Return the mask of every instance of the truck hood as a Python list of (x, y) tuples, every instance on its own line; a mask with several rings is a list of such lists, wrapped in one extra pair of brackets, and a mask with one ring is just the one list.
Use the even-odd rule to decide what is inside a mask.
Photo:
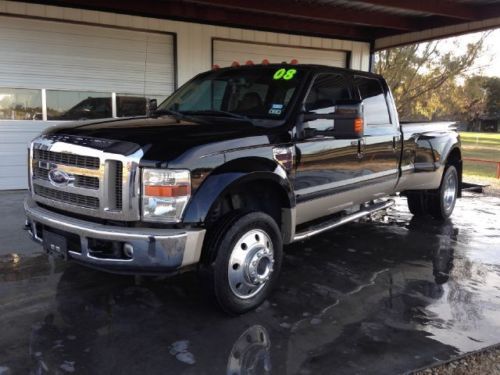
[(129, 142), (136, 144), (143, 150), (144, 154), (141, 164), (146, 165), (165, 166), (170, 162), (176, 165), (188, 163), (193, 160), (209, 154), (223, 153), (228, 150), (268, 144), (288, 133), (281, 128), (265, 128), (253, 126), (244, 122), (218, 118), (219, 119), (205, 123), (205, 117), (203, 122), (179, 121), (169, 116), (164, 116), (156, 118), (147, 117), (123, 119), (116, 119), (62, 124), (48, 129), (44, 134), (49, 135), (70, 135)]

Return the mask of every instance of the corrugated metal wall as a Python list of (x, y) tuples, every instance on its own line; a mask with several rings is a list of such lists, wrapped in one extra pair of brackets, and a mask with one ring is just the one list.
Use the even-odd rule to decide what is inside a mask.
[(0, 16), (0, 87), (61, 89), (66, 90), (115, 92), (153, 95), (168, 94), (172, 92), (175, 85), (174, 62), (174, 47), (173, 36), (166, 34), (158, 34), (76, 24)]
[(177, 35), (178, 80), (179, 84), (184, 83), (194, 75), (210, 68), (212, 59), (212, 38), (228, 39), (275, 44), (351, 51), (351, 68), (368, 71), (369, 67), (370, 55), (370, 43), (345, 40), (324, 38), (260, 31), (191, 23), (93, 11), (0, 0), (0, 13), (8, 13), (14, 15), (44, 17), (74, 22), (84, 22), (88, 23), (163, 32), (171, 32)]
[(346, 67), (347, 59), (347, 52), (317, 48), (312, 48), (288, 47), (253, 43), (249, 42), (238, 42), (222, 40), (214, 40), (213, 50), (214, 58), (214, 63), (223, 66), (229, 66), (235, 60), (243, 63), (248, 60), (252, 60), (255, 63), (260, 63), (264, 58), (268, 59), (270, 63), (279, 63), (293, 59), (297, 59), (299, 63), (310, 64), (320, 64), (341, 67)]

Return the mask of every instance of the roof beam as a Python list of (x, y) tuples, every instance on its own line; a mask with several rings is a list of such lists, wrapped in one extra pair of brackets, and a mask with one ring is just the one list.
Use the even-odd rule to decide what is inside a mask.
[(280, 2), (264, 0), (255, 0), (251, 1), (243, 0), (183, 0), (186, 3), (198, 4), (202, 6), (217, 7), (228, 9), (237, 9), (259, 14), (269, 14), (304, 19), (344, 24), (351, 24), (363, 26), (405, 31), (409, 31), (418, 30), (418, 26), (411, 17), (400, 16), (396, 17), (391, 14), (385, 14), (381, 12), (361, 11), (350, 8), (334, 7), (330, 6), (314, 5), (289, 1), (290, 2)]
[(467, 20), (474, 20), (479, 18), (479, 14), (477, 8), (463, 3), (439, 0), (417, 0), (415, 1), (411, 0), (407, 1), (393, 0), (359, 0), (365, 3), (376, 5), (385, 6), (402, 10), (409, 10), (452, 18)]
[(111, 0), (104, 1), (100, 0), (36, 0), (31, 2), (86, 9), (105, 11), (150, 17), (179, 20), (241, 28), (245, 28), (294, 34), (309, 35), (364, 41), (370, 41), (377, 37), (382, 37), (389, 34), (383, 30), (379, 31), (360, 26), (348, 24), (335, 24), (314, 20), (298, 19), (270, 14), (260, 14), (257, 18), (254, 13), (238, 9), (230, 9), (214, 7), (180, 1), (171, 1), (143, 0), (139, 2), (133, 1)]

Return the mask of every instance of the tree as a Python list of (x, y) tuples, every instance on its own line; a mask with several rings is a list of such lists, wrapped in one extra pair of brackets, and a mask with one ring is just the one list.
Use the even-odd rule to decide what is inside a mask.
[(500, 116), (500, 77), (489, 77), (484, 80), (483, 87), (487, 92), (486, 96), (484, 112), (490, 116)]
[(383, 75), (386, 79), (395, 97), (399, 114), (402, 119), (413, 120), (435, 119), (445, 116), (453, 115), (458, 116), (460, 106), (464, 106), (460, 88), (457, 84), (457, 78), (462, 78), (466, 75), (482, 52), (485, 38), (489, 34), (485, 32), (477, 42), (468, 44), (465, 50), (461, 53), (457, 53), (458, 48), (448, 52), (442, 52), (443, 41), (435, 41), (390, 49), (379, 52), (376, 56), (375, 68), (376, 72)]

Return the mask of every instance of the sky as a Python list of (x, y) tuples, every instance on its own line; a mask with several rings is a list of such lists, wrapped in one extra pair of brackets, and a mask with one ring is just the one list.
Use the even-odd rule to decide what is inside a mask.
[[(495, 76), (500, 77), (500, 28), (491, 30), (485, 41), (484, 51), (470, 71), (470, 74), (481, 74), (487, 76)], [(467, 44), (478, 40), (484, 32), (479, 33), (475, 33), (444, 39), (442, 42), (442, 51), (455, 49), (464, 50)]]

